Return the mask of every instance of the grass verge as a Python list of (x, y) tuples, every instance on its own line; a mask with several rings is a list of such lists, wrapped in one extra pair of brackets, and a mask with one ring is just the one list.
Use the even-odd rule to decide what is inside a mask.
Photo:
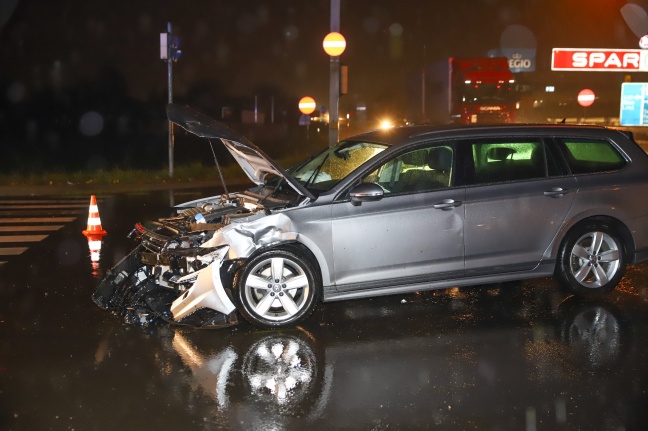
[[(174, 166), (173, 178), (170, 178), (168, 168), (153, 170), (146, 170), (114, 168), (109, 170), (101, 170), (93, 172), (85, 171), (70, 172), (64, 171), (37, 172), (19, 173), (21, 172), (0, 173), (0, 186), (44, 186), (79, 185), (83, 184), (90, 185), (113, 185), (167, 183), (186, 183), (212, 181), (220, 183), (220, 179), (217, 169), (213, 166), (205, 166), (200, 163)], [(246, 181), (246, 175), (236, 163), (225, 166), (221, 166), (222, 172), (226, 182)]]

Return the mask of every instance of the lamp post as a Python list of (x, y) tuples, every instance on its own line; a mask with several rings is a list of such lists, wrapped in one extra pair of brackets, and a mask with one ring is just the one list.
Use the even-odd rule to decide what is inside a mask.
[(344, 51), (346, 46), (346, 42), (343, 36), (339, 33), (340, 25), (340, 0), (331, 0), (330, 33), (324, 38), (323, 45), (324, 50), (330, 57), (329, 113), (329, 146), (333, 145), (338, 141), (339, 129), (339, 113), (338, 109), (340, 85), (340, 68), (339, 57)]

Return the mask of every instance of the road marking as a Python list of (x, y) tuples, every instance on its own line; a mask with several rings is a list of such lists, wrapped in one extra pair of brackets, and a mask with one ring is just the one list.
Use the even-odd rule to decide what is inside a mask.
[(0, 199), (0, 258), (0, 267), (6, 268), (10, 266), (12, 257), (18, 256), (24, 253), (31, 247), (47, 238), (53, 233), (61, 229), (67, 224), (73, 223), (88, 212), (89, 207), (86, 199), (24, 198)]
[[(81, 204), (82, 200), (78, 199), (39, 199), (33, 198), (31, 199), (0, 199), (0, 204), (4, 205), (5, 204), (32, 204), (36, 202), (40, 204), (60, 204), (64, 203), (77, 204)], [(87, 205), (88, 200), (84, 200)]]
[(20, 225), (16, 226), (0, 226), (0, 232), (33, 232), (40, 231), (38, 232), (47, 231), (55, 231), (61, 229), (64, 225)]
[(38, 242), (43, 240), (50, 235), (16, 235), (8, 236), (2, 235), (0, 238), (0, 243), (13, 243), (34, 242)]
[[(44, 209), (32, 209), (28, 210), (0, 210), (0, 217), (10, 216), (14, 216), (18, 213), (23, 213), (21, 214), (27, 213), (33, 215), (43, 215), (51, 213), (51, 211)], [(67, 215), (88, 213), (88, 210), (68, 210), (60, 209), (55, 212), (59, 215)]]
[(0, 256), (12, 256), (19, 255), (25, 252), (28, 248), (29, 247), (11, 247), (7, 248), (0, 248)]
[(77, 217), (19, 217), (17, 218), (0, 218), (0, 224), (13, 223), (40, 223), (44, 222), (61, 223), (68, 223), (73, 221), (77, 219)]
[(20, 210), (43, 209), (57, 209), (80, 208), (86, 208), (89, 206), (86, 204), (28, 204), (30, 205), (22, 204), (20, 205), (16, 204), (8, 205), (4, 205), (0, 203), (0, 210), (8, 210), (6, 209), (14, 210)]

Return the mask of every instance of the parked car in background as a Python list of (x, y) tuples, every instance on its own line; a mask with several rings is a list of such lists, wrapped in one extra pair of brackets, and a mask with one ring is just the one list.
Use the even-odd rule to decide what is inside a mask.
[(616, 287), (628, 265), (648, 259), (648, 206), (643, 200), (648, 194), (648, 157), (628, 132), (602, 127), (569, 125), (417, 126), (368, 132), (342, 141), (286, 171), (245, 138), (187, 107), (168, 105), (169, 120), (198, 136), (222, 142), (256, 186), (246, 191), (205, 198), (179, 205), (177, 216), (161, 219), (152, 226), (136, 225), (135, 234), (139, 242), (133, 251), (105, 275), (92, 298), (97, 304), (141, 323), (155, 319), (201, 327), (227, 326), (237, 323), (239, 315), (256, 325), (267, 327), (291, 326), (308, 317), (319, 302), (509, 281), (554, 275), (560, 285), (578, 295), (598, 294)]

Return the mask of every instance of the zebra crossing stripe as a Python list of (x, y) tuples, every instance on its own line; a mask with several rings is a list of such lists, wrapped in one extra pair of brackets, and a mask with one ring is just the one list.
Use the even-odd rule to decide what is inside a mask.
[(25, 252), (28, 248), (26, 247), (11, 247), (7, 248), (0, 248), (0, 256), (12, 256), (19, 255)]
[(43, 240), (50, 235), (12, 235), (10, 236), (0, 236), (0, 243), (13, 243), (34, 242), (38, 242)]
[(16, 217), (12, 218), (0, 218), (0, 224), (19, 223), (66, 223), (71, 222), (77, 219), (79, 217)]
[(63, 225), (19, 225), (15, 226), (0, 226), (0, 232), (33, 232), (40, 231), (38, 232), (47, 231), (55, 231), (63, 228)]

